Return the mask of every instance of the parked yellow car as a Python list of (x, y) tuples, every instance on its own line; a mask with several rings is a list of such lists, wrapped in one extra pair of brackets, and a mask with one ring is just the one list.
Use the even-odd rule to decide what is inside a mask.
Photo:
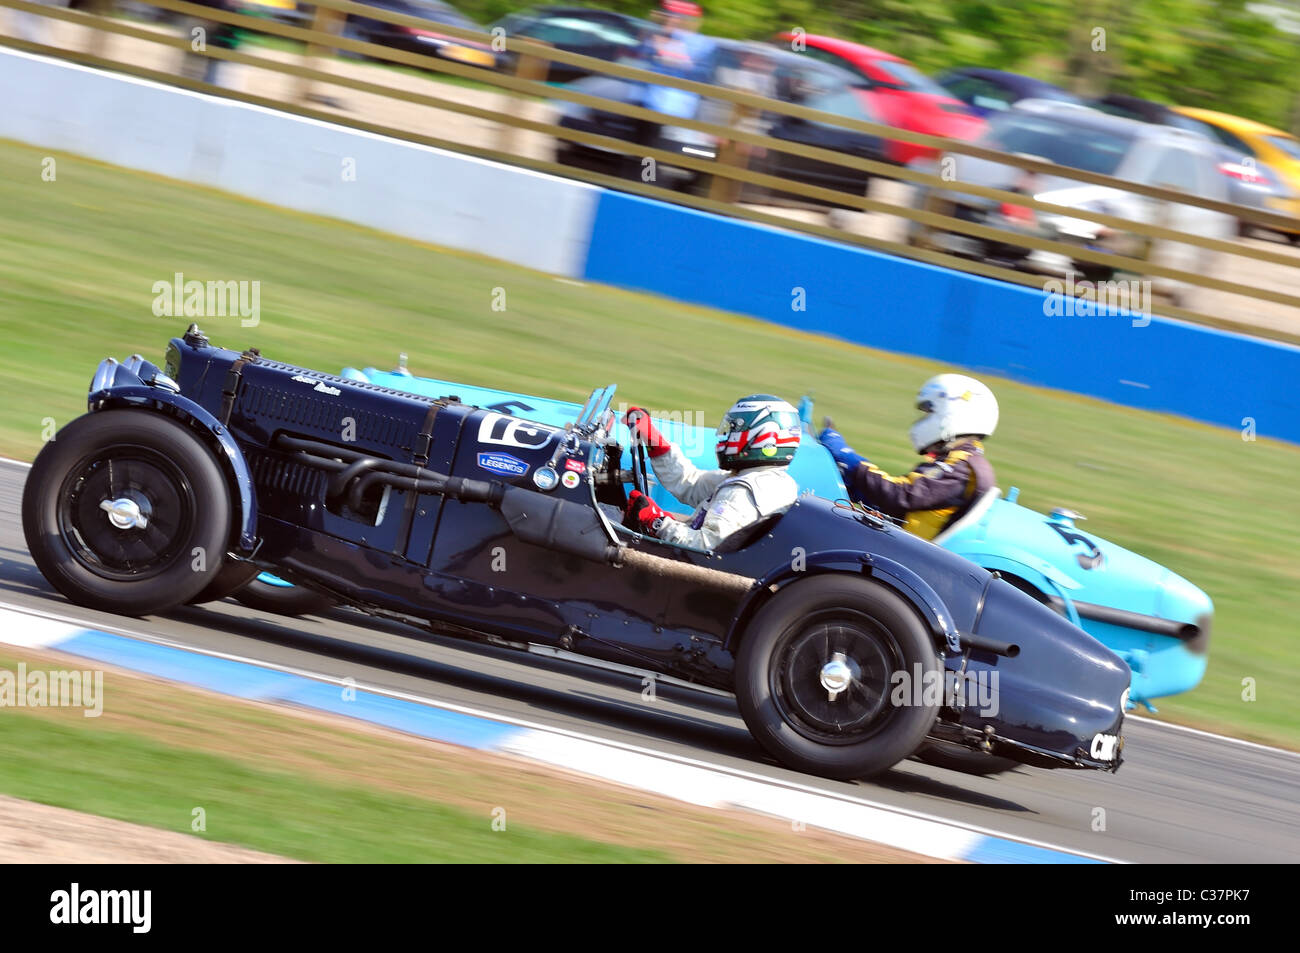
[(1284, 233), (1292, 243), (1300, 244), (1300, 140), (1286, 132), (1246, 118), (1203, 109), (1187, 107), (1174, 107), (1176, 112), (1205, 123), (1223, 144), (1240, 152), (1243, 158), (1251, 158), (1274, 169), (1292, 194), (1288, 197), (1269, 199), (1268, 203), (1271, 210), (1297, 218), (1297, 227)]

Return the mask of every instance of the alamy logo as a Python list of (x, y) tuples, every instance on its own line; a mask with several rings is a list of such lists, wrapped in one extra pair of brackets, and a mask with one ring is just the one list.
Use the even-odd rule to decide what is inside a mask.
[[(646, 409), (658, 429), (688, 457), (694, 457), (697, 453), (713, 451), (717, 441), (715, 430), (703, 412), (698, 410)], [(615, 409), (617, 419), (623, 420), (630, 406), (620, 403)]]
[(91, 925), (130, 924), (134, 933), (148, 933), (151, 928), (151, 890), (82, 890), (75, 881), (68, 890), (56, 890), (51, 895), (50, 923), (64, 925), (87, 924)]
[(25, 663), (19, 662), (16, 672), (5, 669), (0, 670), (0, 708), (25, 707), (35, 708), (52, 707), (81, 707), (85, 717), (98, 717), (103, 711), (103, 672), (84, 670), (28, 670)]
[(210, 318), (214, 317), (239, 316), (243, 327), (256, 327), (260, 320), (260, 281), (234, 280), (204, 282), (184, 279), (183, 273), (176, 272), (172, 281), (161, 280), (154, 283), (152, 289), (154, 296), (152, 311), (155, 316), (164, 317)]
[(911, 672), (904, 670), (892, 672), (890, 702), (896, 707), (931, 707), (941, 705), (958, 708), (976, 708), (982, 717), (996, 717), (999, 711), (999, 673), (995, 670), (956, 672), (945, 669), (925, 671), (918, 662)]
[(1052, 279), (1045, 282), (1043, 288), (1047, 295), (1043, 303), (1043, 314), (1048, 317), (1078, 317), (1111, 316), (1130, 317), (1132, 326), (1144, 327), (1150, 324), (1152, 312), (1152, 283), (1146, 280), (1075, 281), (1072, 272), (1064, 281)]

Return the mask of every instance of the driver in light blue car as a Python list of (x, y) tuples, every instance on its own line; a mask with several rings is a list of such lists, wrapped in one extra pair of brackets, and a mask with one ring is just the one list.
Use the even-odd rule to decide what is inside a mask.
[(907, 530), (926, 539), (932, 539), (963, 516), (996, 482), (993, 467), (985, 457), (982, 441), (995, 431), (999, 414), (998, 403), (989, 388), (973, 378), (956, 374), (940, 374), (923, 383), (917, 397), (917, 408), (925, 414), (909, 430), (915, 451), (928, 458), (905, 476), (890, 476), (848, 446), (843, 436), (834, 430), (828, 417), (818, 440), (831, 454), (839, 468), (851, 501), (864, 503), (904, 522)]
[(629, 494), (624, 525), (667, 542), (711, 551), (725, 540), (768, 517), (785, 511), (797, 500), (799, 488), (786, 469), (800, 444), (801, 421), (795, 407), (772, 395), (753, 395), (739, 399), (726, 413), (717, 431), (716, 453), (719, 469), (698, 469), (682, 451), (666, 440), (643, 408), (629, 408), (624, 419), (636, 442), (645, 450), (660, 484), (682, 503), (696, 508), (688, 519), (677, 519), (637, 489)]

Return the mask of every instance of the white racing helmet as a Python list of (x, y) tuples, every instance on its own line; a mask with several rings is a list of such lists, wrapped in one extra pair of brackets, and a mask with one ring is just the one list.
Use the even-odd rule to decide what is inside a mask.
[(985, 437), (994, 433), (999, 417), (998, 403), (990, 389), (979, 381), (965, 375), (946, 373), (931, 378), (922, 385), (918, 393), (916, 407), (926, 414), (912, 426), (908, 434), (918, 454), (937, 444), (945, 444), (961, 436)]

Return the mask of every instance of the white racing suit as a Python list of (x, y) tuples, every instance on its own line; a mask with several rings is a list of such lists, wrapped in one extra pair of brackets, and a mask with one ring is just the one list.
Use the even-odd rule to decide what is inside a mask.
[(797, 500), (799, 489), (785, 466), (755, 466), (740, 470), (700, 470), (675, 446), (671, 446), (667, 452), (650, 460), (657, 479), (677, 500), (697, 508), (689, 521), (665, 520), (657, 537), (668, 542), (712, 551), (725, 539), (765, 518), (785, 511)]

